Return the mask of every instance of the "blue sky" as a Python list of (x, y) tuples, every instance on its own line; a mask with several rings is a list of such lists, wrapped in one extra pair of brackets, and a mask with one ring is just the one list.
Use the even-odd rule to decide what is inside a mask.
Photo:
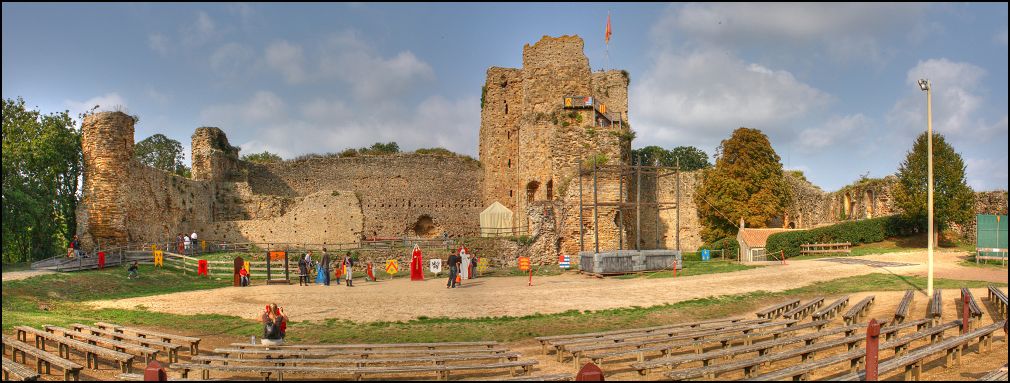
[[(865, 174), (878, 178), (895, 172), (919, 132), (925, 129), (925, 96), (914, 83), (921, 76), (934, 82), (934, 129), (947, 137), (967, 163), (969, 185), (978, 190), (1007, 189), (1007, 173), (1007, 4), (664, 4), (660, 3), (382, 4), (3, 4), (2, 96), (21, 97), (44, 112), (70, 110), (74, 115), (97, 104), (104, 111), (118, 106), (139, 117), (136, 140), (161, 132), (189, 147), (191, 133), (197, 126), (219, 126), (245, 154), (268, 150), (289, 158), (306, 153), (334, 152), (379, 141), (397, 141), (403, 150), (439, 146), (477, 157), (480, 89), (489, 66), (520, 67), (522, 47), (546, 35), (578, 34), (584, 38), (591, 67), (627, 69), (631, 74), (629, 121), (638, 134), (634, 147), (695, 145), (710, 154), (738, 126), (764, 130), (787, 168), (803, 170), (809, 179), (826, 190), (836, 190)], [(608, 65), (604, 55), (603, 32), (608, 10), (613, 16)]]

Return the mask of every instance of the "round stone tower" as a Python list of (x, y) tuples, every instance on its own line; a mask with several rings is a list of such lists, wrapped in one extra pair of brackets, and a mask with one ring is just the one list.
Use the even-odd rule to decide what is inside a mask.
[(127, 210), (126, 201), (130, 164), (134, 156), (134, 118), (122, 112), (103, 112), (86, 116), (82, 124), (82, 148), (84, 165), (83, 208), (84, 218), (81, 223), (84, 227), (82, 240), (87, 248), (97, 245), (104, 247), (125, 244), (128, 240), (126, 224)]

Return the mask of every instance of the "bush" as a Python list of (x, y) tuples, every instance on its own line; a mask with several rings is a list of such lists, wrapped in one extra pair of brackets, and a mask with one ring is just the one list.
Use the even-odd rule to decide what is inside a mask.
[(795, 231), (773, 234), (768, 238), (766, 249), (767, 253), (776, 253), (782, 250), (786, 257), (795, 257), (800, 255), (800, 245), (804, 244), (825, 243), (837, 243), (848, 242), (854, 245), (884, 241), (888, 237), (906, 236), (912, 234), (918, 230), (918, 225), (899, 216), (889, 216), (857, 221), (844, 222), (839, 224), (802, 231)]
[[(725, 237), (710, 244), (706, 244), (700, 247), (699, 250), (712, 250), (714, 251), (723, 250), (725, 255), (726, 259), (736, 260), (739, 253), (739, 245), (735, 237)], [(714, 257), (719, 255), (713, 254)]]

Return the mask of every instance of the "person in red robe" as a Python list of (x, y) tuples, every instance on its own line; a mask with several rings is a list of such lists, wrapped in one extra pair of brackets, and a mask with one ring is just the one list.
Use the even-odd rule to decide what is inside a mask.
[(412, 254), (411, 264), (410, 271), (411, 281), (420, 281), (424, 279), (422, 261), (423, 263), (421, 249), (415, 244)]

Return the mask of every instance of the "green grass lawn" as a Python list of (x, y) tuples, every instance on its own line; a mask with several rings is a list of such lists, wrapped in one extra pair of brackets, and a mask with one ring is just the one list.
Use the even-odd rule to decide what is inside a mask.
[(714, 260), (710, 261), (695, 261), (685, 260), (684, 268), (680, 270), (674, 275), (672, 270), (664, 271), (647, 272), (617, 276), (612, 278), (621, 279), (648, 278), (648, 279), (661, 278), (669, 278), (721, 273), (731, 272), (758, 268), (764, 266), (743, 265), (735, 262)]
[[(925, 279), (887, 274), (871, 274), (827, 281), (775, 294), (759, 290), (744, 294), (696, 299), (667, 305), (588, 311), (575, 310), (554, 314), (539, 314), (517, 317), (489, 317), (472, 319), (423, 317), (408, 321), (358, 323), (333, 319), (321, 321), (294, 321), (288, 329), (289, 341), (310, 343), (464, 341), (486, 340), (513, 341), (540, 336), (603, 331), (624, 328), (653, 326), (675, 322), (731, 316), (779, 302), (787, 298), (808, 298), (821, 295), (834, 295), (864, 291), (886, 291), (925, 288)], [(147, 296), (180, 291), (207, 289), (227, 286), (231, 281), (201, 278), (172, 271), (143, 266), (140, 280), (128, 281), (123, 268), (39, 276), (19, 281), (3, 282), (3, 299), (2, 322), (5, 333), (17, 325), (27, 325), (39, 328), (45, 324), (65, 326), (75, 322), (90, 323), (104, 321), (130, 325), (173, 329), (180, 333), (201, 336), (216, 334), (233, 336), (238, 340), (261, 334), (262, 328), (255, 321), (227, 315), (179, 315), (151, 312), (142, 307), (129, 310), (117, 309), (94, 309), (82, 301)], [(938, 279), (934, 281), (937, 288), (984, 287), (989, 283)]]
[[(927, 238), (925, 234), (921, 234), (913, 236), (894, 238), (889, 238), (880, 242), (857, 245), (852, 247), (850, 256), (861, 256), (865, 255), (915, 251), (925, 250), (927, 246)], [(961, 242), (956, 242), (948, 240), (942, 240), (938, 247), (941, 249), (958, 249), (971, 252), (974, 252), (974, 245)], [(798, 260), (828, 258), (846, 256), (845, 254), (830, 253), (826, 254), (813, 254), (796, 257), (789, 259)]]

